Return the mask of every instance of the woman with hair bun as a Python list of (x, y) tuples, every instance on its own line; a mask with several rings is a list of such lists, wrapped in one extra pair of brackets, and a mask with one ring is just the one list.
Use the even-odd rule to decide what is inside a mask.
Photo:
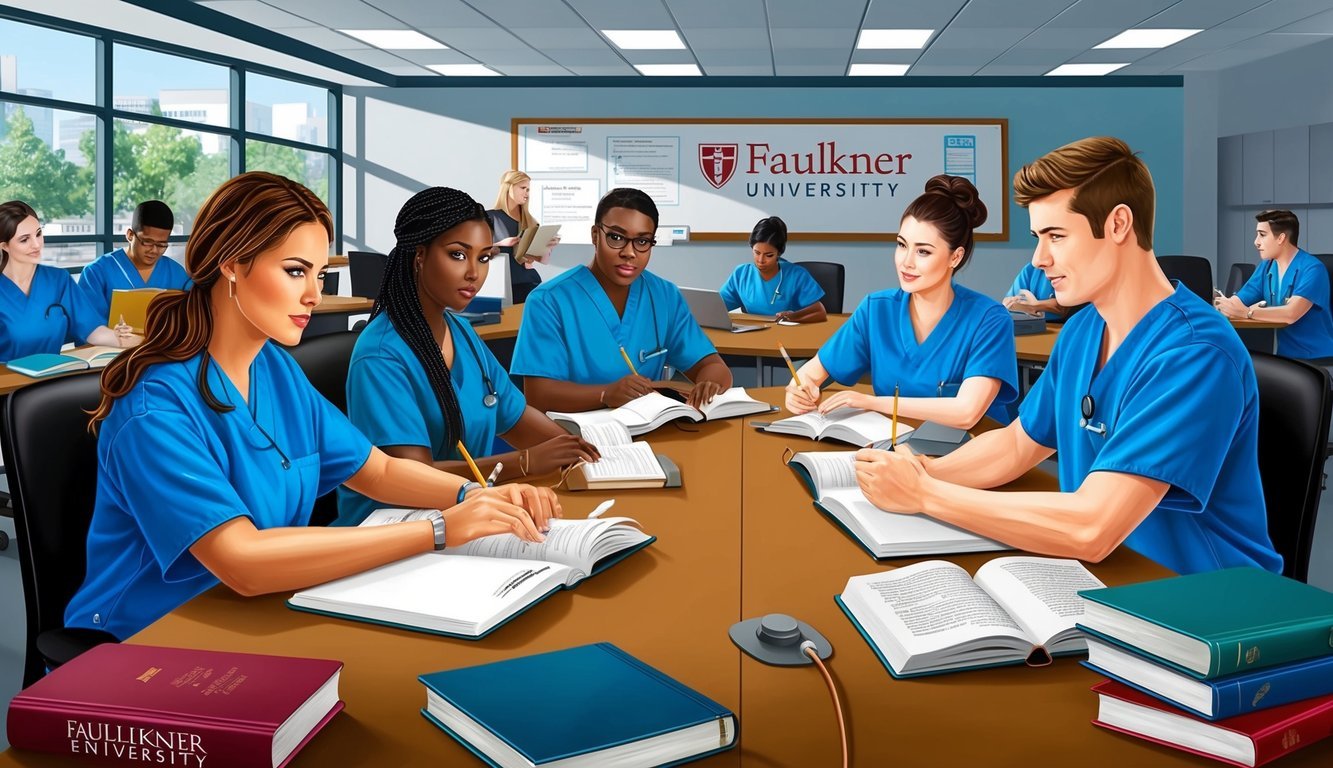
[[(975, 187), (964, 178), (938, 174), (926, 183), (924, 192), (907, 207), (900, 222), (895, 263), (901, 287), (873, 293), (862, 301), (846, 324), (799, 370), (801, 388), (793, 382), (787, 386), (786, 408), (798, 414), (818, 409), (822, 414), (842, 406), (892, 413), (895, 389), (899, 391), (898, 415), (968, 430), (986, 414), (1005, 424), (1011, 420), (1006, 405), (1017, 399), (1017, 369), (1012, 320), (999, 302), (955, 283), (954, 274), (968, 262), (974, 246), (973, 230), (985, 221), (988, 213)], [(853, 384), (870, 372), (874, 396), (844, 390), (821, 402), (820, 386), (830, 378), (845, 385)]]
[(826, 310), (821, 301), (824, 291), (805, 268), (782, 259), (787, 241), (787, 226), (781, 218), (774, 216), (759, 220), (749, 238), (754, 264), (742, 264), (735, 269), (722, 288), (721, 295), (728, 310), (740, 309), (747, 313), (774, 317), (791, 322), (823, 322), (826, 318)]

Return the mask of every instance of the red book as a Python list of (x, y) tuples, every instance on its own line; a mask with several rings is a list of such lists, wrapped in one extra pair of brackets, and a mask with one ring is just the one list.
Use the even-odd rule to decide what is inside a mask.
[(64, 755), (76, 755), (118, 765), (156, 765), (201, 768), (216, 766), (281, 767), (344, 706), (337, 695), (342, 662), (336, 661), (112, 643), (94, 647), (17, 694), (9, 705), (7, 724), (9, 742), (15, 747)]
[(1179, 709), (1121, 683), (1107, 680), (1093, 687), (1100, 699), (1099, 717), (1092, 722), (1096, 725), (1230, 764), (1249, 767), (1262, 765), (1293, 751), (1309, 746), (1333, 734), (1333, 695), (1322, 696), (1216, 721), (1209, 721)]

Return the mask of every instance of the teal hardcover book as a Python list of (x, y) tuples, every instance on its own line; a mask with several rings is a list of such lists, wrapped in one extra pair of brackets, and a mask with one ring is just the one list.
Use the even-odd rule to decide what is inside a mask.
[(1198, 679), (1209, 679), (1333, 653), (1333, 594), (1294, 580), (1256, 568), (1234, 568), (1115, 587), (1079, 592), (1088, 604), (1079, 626), (1088, 632), (1161, 661)]
[(600, 643), (423, 675), (419, 679), (427, 688), (427, 704), (422, 714), (490, 765), (497, 766), (607, 766), (630, 768), (679, 764), (729, 749), (736, 744), (737, 722), (731, 711), (611, 644)]

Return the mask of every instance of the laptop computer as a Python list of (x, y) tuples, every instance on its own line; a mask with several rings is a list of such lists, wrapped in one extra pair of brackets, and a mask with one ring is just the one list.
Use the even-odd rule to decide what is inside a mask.
[(737, 324), (733, 323), (719, 292), (712, 290), (682, 287), (680, 290), (691, 313), (698, 324), (703, 327), (727, 330), (733, 333), (739, 333), (765, 329), (769, 326)]

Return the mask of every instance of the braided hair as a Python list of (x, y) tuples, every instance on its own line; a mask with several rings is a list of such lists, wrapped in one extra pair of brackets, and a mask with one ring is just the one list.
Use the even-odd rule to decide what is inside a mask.
[(444, 361), (424, 313), (418, 292), (416, 260), (417, 248), (427, 248), (436, 237), (464, 222), (476, 220), (489, 223), (482, 206), (464, 192), (447, 187), (431, 187), (412, 196), (398, 213), (394, 229), (396, 244), (387, 258), (383, 280), (370, 319), (385, 311), (396, 331), (421, 363), (444, 416), (444, 446), (451, 447), (462, 439), (464, 432), (463, 415), (452, 383), (450, 370)]

